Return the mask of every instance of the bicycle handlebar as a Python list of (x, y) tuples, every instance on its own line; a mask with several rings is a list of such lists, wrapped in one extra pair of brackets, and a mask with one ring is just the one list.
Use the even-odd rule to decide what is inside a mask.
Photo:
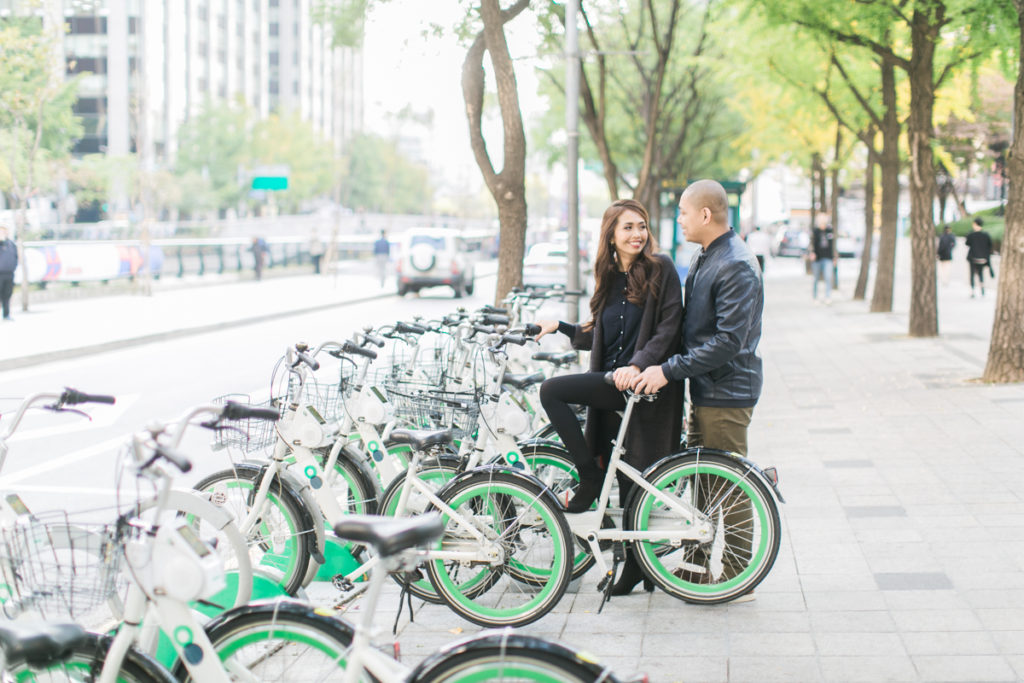
[(224, 419), (231, 420), (253, 419), (269, 421), (276, 421), (281, 417), (277, 410), (266, 408), (257, 408), (229, 401), (225, 405), (221, 414)]
[(342, 352), (356, 355), (360, 355), (370, 359), (376, 359), (378, 356), (377, 352), (371, 349), (361, 347), (350, 341), (347, 341), (342, 344), (341, 350)]
[(295, 352), (297, 359), (292, 365), (293, 368), (297, 367), (300, 363), (306, 364), (311, 370), (316, 371), (320, 369), (320, 363), (303, 351), (297, 350)]
[(385, 344), (384, 340), (378, 337), (365, 332), (361, 334), (365, 344), (366, 343), (372, 344), (380, 348), (384, 348)]
[(157, 444), (153, 449), (154, 459), (161, 458), (172, 464), (182, 473), (188, 473), (192, 468), (192, 464), (189, 458), (165, 446)]
[(59, 403), (65, 405), (75, 405), (85, 403), (115, 404), (116, 400), (114, 396), (90, 394), (66, 387), (60, 396)]
[(398, 334), (424, 334), (428, 331), (422, 325), (407, 323), (400, 321), (394, 325), (394, 332)]
[(482, 317), (481, 323), (489, 325), (508, 325), (510, 321), (509, 316), (501, 314), (485, 313)]

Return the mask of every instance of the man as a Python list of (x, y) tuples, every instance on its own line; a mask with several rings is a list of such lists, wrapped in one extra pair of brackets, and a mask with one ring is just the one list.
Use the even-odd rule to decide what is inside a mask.
[(818, 225), (812, 230), (811, 246), (809, 255), (812, 265), (812, 272), (814, 277), (813, 288), (813, 299), (818, 301), (818, 281), (823, 279), (825, 287), (825, 305), (832, 305), (831, 293), (834, 271), (838, 261), (835, 249), (834, 231), (827, 214), (819, 214)]
[(937, 251), (937, 256), (939, 263), (939, 273), (941, 282), (945, 287), (949, 284), (952, 256), (955, 245), (955, 237), (952, 232), (950, 226), (946, 225), (938, 240)]
[(695, 254), (686, 279), (682, 346), (683, 351), (662, 364), (648, 367), (634, 380), (633, 389), (647, 394), (659, 390), (670, 380), (690, 380), (690, 409), (687, 445), (721, 449), (745, 455), (747, 451), (747, 430), (762, 387), (762, 364), (756, 350), (760, 339), (763, 304), (763, 281), (757, 261), (743, 242), (729, 226), (727, 198), (724, 188), (713, 180), (700, 180), (688, 186), (679, 200), (679, 223), (687, 240), (703, 247)]
[(972, 232), (966, 236), (965, 241), (968, 248), (967, 258), (970, 266), (970, 274), (971, 298), (975, 298), (975, 278), (977, 278), (982, 298), (985, 294), (984, 279), (984, 271), (986, 267), (991, 268), (990, 263), (992, 248), (992, 240), (988, 233), (983, 230), (983, 220), (977, 216), (972, 222)]
[(4, 321), (10, 321), (10, 301), (13, 290), (14, 276), (18, 263), (18, 254), (16, 244), (8, 238), (8, 228), (4, 225), (0, 225), (0, 306), (2, 306), (2, 316)]
[(381, 288), (384, 287), (386, 278), (390, 252), (390, 243), (387, 238), (386, 231), (381, 230), (380, 236), (374, 243), (374, 253), (376, 261), (376, 266)]
[[(695, 254), (686, 279), (681, 353), (670, 357), (665, 363), (648, 367), (633, 382), (634, 391), (650, 394), (666, 385), (669, 380), (689, 380), (690, 394), (687, 446), (718, 449), (746, 456), (748, 448), (747, 432), (763, 383), (761, 358), (757, 355), (763, 308), (763, 280), (758, 263), (740, 237), (729, 226), (727, 196), (723, 187), (713, 180), (700, 180), (688, 186), (679, 200), (679, 222), (687, 241), (699, 244), (703, 248)], [(727, 550), (723, 559), (727, 577), (738, 575), (748, 565), (752, 552), (753, 509), (740, 491), (732, 491), (717, 504), (725, 512), (723, 522)], [(710, 575), (713, 554), (706, 545), (698, 547), (689, 561), (701, 570), (682, 570), (679, 577), (700, 584)], [(707, 504), (702, 493), (698, 492), (698, 506)], [(739, 599), (753, 599), (752, 593)]]

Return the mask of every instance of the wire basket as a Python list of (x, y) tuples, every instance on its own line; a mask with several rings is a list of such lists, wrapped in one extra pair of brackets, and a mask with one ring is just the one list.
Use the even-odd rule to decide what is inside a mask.
[(79, 622), (116, 597), (123, 582), (119, 581), (124, 535), (116, 524), (88, 524), (72, 523), (65, 513), (56, 513), (41, 519), (35, 516), (20, 517), (14, 525), (0, 530), (0, 600), (4, 614), (11, 619), (28, 610), (44, 617), (69, 617)]
[[(274, 422), (249, 418), (232, 422), (223, 428), (215, 432), (214, 449), (230, 448), (236, 449), (246, 453), (261, 451), (273, 445), (277, 437)], [(284, 402), (280, 399), (273, 399), (261, 402), (252, 402), (248, 395), (236, 394), (229, 394), (213, 399), (213, 403), (222, 404), (232, 402), (256, 408), (271, 408), (283, 413)]]
[(398, 424), (417, 429), (436, 429), (453, 428), (456, 439), (464, 439), (476, 433), (480, 410), (478, 396), (473, 392), (455, 392), (442, 390), (431, 384), (411, 382), (390, 381), (384, 383), (389, 400), (393, 405)]

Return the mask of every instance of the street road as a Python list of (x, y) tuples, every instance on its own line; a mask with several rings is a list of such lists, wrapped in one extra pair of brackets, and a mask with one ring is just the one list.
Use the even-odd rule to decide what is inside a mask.
[[(32, 511), (105, 507), (113, 502), (118, 450), (126, 443), (126, 436), (154, 420), (171, 420), (191, 407), (228, 393), (242, 393), (265, 399), (269, 393), (271, 370), (285, 348), (300, 340), (315, 344), (328, 340), (343, 340), (365, 324), (380, 325), (418, 315), (437, 318), (461, 305), (472, 309), (493, 300), (494, 277), (479, 278), (475, 296), (454, 300), (448, 288), (425, 289), (422, 297), (392, 297), (335, 308), (324, 312), (136, 347), (84, 358), (0, 373), (0, 413), (11, 416), (19, 398), (39, 391), (58, 391), (66, 385), (88, 392), (116, 395), (115, 406), (90, 405), (85, 407), (92, 420), (76, 415), (36, 411), (30, 414), (13, 440), (1, 479), (4, 490), (18, 490)], [(193, 458), (196, 468), (177, 483), (184, 485), (228, 465), (227, 453), (210, 449), (211, 433), (194, 428), (181, 449)]]

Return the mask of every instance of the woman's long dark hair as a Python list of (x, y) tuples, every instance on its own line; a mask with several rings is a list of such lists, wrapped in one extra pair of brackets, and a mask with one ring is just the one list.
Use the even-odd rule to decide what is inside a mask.
[(642, 307), (649, 295), (658, 296), (661, 264), (654, 256), (657, 252), (653, 236), (650, 232), (649, 215), (644, 206), (636, 200), (626, 199), (614, 202), (605, 212), (602, 219), (601, 228), (594, 268), (596, 284), (590, 304), (592, 318), (583, 326), (590, 330), (603, 309), (608, 298), (611, 284), (618, 269), (618, 261), (613, 243), (615, 229), (622, 212), (632, 211), (640, 215), (648, 227), (649, 235), (644, 246), (632, 264), (627, 274), (627, 300)]

